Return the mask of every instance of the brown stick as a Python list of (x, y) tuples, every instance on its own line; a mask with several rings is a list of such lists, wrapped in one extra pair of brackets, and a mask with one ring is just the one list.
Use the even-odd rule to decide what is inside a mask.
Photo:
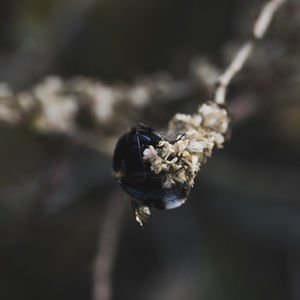
[(111, 195), (108, 199), (107, 207), (101, 227), (98, 252), (94, 266), (94, 292), (93, 300), (107, 300), (111, 299), (112, 291), (112, 273), (118, 247), (119, 236), (121, 231), (121, 222), (126, 202), (123, 194), (118, 186), (114, 186), (112, 189)]
[(261, 11), (259, 16), (255, 22), (253, 29), (253, 37), (244, 43), (238, 51), (234, 57), (231, 63), (225, 71), (220, 76), (217, 82), (217, 87), (215, 93), (214, 101), (219, 104), (224, 104), (225, 102), (226, 94), (228, 86), (234, 77), (243, 67), (250, 56), (253, 52), (255, 44), (261, 39), (263, 38), (276, 12), (287, 0), (271, 0), (264, 5)]

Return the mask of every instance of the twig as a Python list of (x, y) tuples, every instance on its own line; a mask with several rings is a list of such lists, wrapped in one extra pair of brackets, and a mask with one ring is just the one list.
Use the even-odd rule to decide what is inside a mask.
[(217, 87), (215, 93), (214, 101), (219, 104), (224, 104), (226, 95), (227, 88), (231, 81), (234, 77), (242, 68), (249, 57), (252, 53), (255, 45), (259, 40), (263, 38), (276, 12), (287, 0), (271, 0), (264, 5), (261, 11), (259, 16), (255, 22), (253, 29), (253, 37), (249, 40), (244, 43), (234, 57), (230, 65), (219, 78), (217, 82)]
[(94, 300), (107, 300), (111, 299), (112, 290), (111, 287), (111, 283), (112, 271), (114, 264), (118, 247), (118, 242), (120, 233), (122, 216), (124, 211), (126, 201), (124, 199), (119, 187), (114, 186), (110, 197), (108, 198), (107, 209), (104, 216), (104, 220), (101, 226), (99, 245), (98, 252), (95, 262), (94, 269)]

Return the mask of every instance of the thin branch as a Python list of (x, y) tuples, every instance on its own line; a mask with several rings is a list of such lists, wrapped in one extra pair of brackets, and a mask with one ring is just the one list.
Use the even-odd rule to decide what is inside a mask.
[(119, 187), (115, 186), (112, 189), (111, 195), (108, 199), (107, 207), (101, 227), (98, 252), (94, 266), (94, 293), (93, 300), (107, 300), (111, 299), (112, 289), (112, 273), (117, 251), (120, 232), (121, 230), (121, 222), (126, 202), (121, 192)]
[(225, 102), (226, 94), (228, 86), (234, 77), (243, 67), (247, 60), (253, 52), (255, 44), (261, 39), (263, 38), (276, 12), (287, 0), (271, 0), (264, 5), (259, 16), (255, 22), (253, 29), (253, 37), (249, 40), (244, 43), (234, 57), (230, 65), (219, 78), (217, 82), (217, 87), (215, 93), (214, 101), (219, 104), (224, 104)]

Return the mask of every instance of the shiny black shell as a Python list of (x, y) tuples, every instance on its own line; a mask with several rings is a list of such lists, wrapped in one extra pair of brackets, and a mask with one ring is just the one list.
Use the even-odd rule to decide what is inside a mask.
[(183, 189), (176, 189), (168, 190), (163, 188), (162, 183), (165, 173), (163, 172), (156, 174), (150, 169), (150, 163), (143, 161), (143, 151), (151, 145), (155, 148), (162, 139), (161, 136), (150, 128), (140, 123), (139, 126), (131, 129), (129, 132), (120, 137), (116, 145), (113, 158), (113, 169), (118, 179), (123, 190), (134, 198), (141, 202), (142, 205), (164, 209), (174, 208), (181, 205), (185, 201), (187, 192)]

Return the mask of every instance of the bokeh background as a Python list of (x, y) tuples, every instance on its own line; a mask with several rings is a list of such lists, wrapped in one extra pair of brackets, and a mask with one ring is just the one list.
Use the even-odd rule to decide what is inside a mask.
[[(300, 299), (300, 9), (299, 1), (291, 0), (279, 11), (264, 41), (260, 42), (248, 63), (231, 85), (228, 95), (228, 105), (233, 121), (231, 138), (222, 150), (217, 151), (200, 172), (189, 200), (182, 208), (170, 211), (155, 211), (143, 230), (133, 219), (128, 197), (120, 191), (111, 173), (112, 147), (118, 136), (139, 121), (163, 130), (174, 112), (192, 113), (200, 103), (211, 97), (213, 77), (225, 68), (238, 47), (250, 34), (252, 25), (264, 1), (230, 0), (126, 0), (2, 0), (0, 12), (0, 82), (0, 90), (0, 298), (7, 300), (88, 300), (128, 299), (200, 300), (296, 300)], [(32, 95), (46, 78), (53, 84), (68, 93), (70, 81), (78, 75), (90, 82), (101, 83), (100, 89), (127, 91), (133, 86), (146, 84), (149, 89), (161, 89), (149, 95), (146, 105), (141, 105), (144, 93), (135, 95), (135, 104), (123, 101), (123, 109), (113, 110), (110, 120), (96, 118), (87, 107), (92, 98), (80, 107), (80, 115), (65, 126), (52, 128), (43, 118), (43, 108), (52, 103), (43, 84), (38, 94), (44, 101), (28, 100), (30, 113), (15, 118), (13, 112), (19, 108), (19, 95)], [(106, 97), (98, 108), (101, 114), (110, 104)], [(165, 86), (169, 89), (167, 94), (161, 91)]]

